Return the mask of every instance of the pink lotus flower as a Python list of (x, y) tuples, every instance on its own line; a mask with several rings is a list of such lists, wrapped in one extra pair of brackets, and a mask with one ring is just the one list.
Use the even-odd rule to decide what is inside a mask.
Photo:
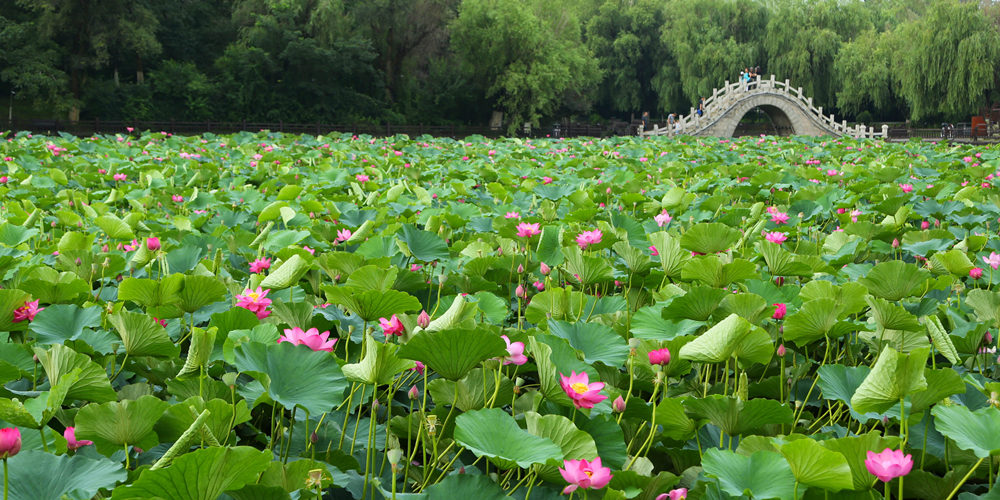
[(786, 241), (787, 237), (784, 233), (780, 232), (764, 232), (763, 234), (765, 238), (768, 242), (774, 243), (779, 245)]
[(544, 276), (546, 276), (551, 272), (551, 268), (543, 262), (540, 263), (540, 269), (539, 267), (540, 273)]
[(271, 305), (272, 301), (266, 297), (270, 290), (264, 290), (259, 285), (256, 290), (247, 289), (240, 295), (236, 295), (237, 302), (236, 306), (244, 308), (256, 314), (259, 320), (269, 317), (270, 313), (266, 308)]
[(420, 328), (426, 328), (429, 326), (431, 319), (428, 313), (424, 310), (422, 310), (417, 319), (417, 323)]
[(569, 484), (562, 492), (562, 494), (568, 494), (579, 488), (586, 489), (600, 489), (606, 486), (612, 478), (611, 469), (602, 466), (600, 456), (589, 462), (586, 460), (564, 460), (564, 468), (559, 468), (560, 473)]
[(781, 357), (785, 356), (785, 355), (787, 351), (784, 345), (780, 344), (776, 350), (776, 352), (777, 356)]
[(992, 251), (989, 257), (982, 257), (982, 260), (992, 268), (992, 269), (997, 270), (1000, 265), (1000, 255)]
[(969, 276), (973, 279), (980, 279), (983, 275), (984, 270), (983, 269), (978, 267), (975, 267), (969, 270)]
[(148, 237), (146, 240), (146, 246), (149, 251), (158, 251), (161, 247), (161, 243), (158, 237)]
[(75, 427), (71, 426), (65, 429), (63, 435), (67, 442), (67, 446), (70, 451), (75, 450), (84, 446), (91, 445), (95, 444), (89, 440), (77, 440), (75, 437)]
[(785, 303), (774, 303), (775, 310), (772, 316), (773, 319), (780, 320), (784, 318), (787, 311), (787, 307)]
[(536, 280), (532, 285), (536, 288), (538, 292), (544, 291), (545, 287), (544, 283)]
[(303, 249), (307, 251), (312, 255), (315, 255), (315, 249), (313, 249), (308, 246), (303, 246)]
[(32, 321), (39, 312), (46, 308), (38, 308), (39, 300), (33, 301), (25, 301), (24, 305), (18, 308), (13, 311), (13, 320), (15, 323), (25, 321), (25, 320)]
[(360, 183), (368, 182), (370, 179), (368, 175), (360, 174), (356, 174), (356, 181)]
[(772, 213), (771, 221), (777, 224), (785, 224), (788, 222), (789, 218), (788, 214), (783, 212), (779, 212), (775, 211), (777, 212)]
[(501, 359), (504, 366), (511, 364), (518, 365), (522, 365), (526, 363), (528, 359), (524, 354), (525, 346), (523, 342), (510, 342), (509, 337), (505, 335), (500, 336), (505, 342), (507, 344), (506, 349), (509, 355)]
[(898, 185), (903, 192), (904, 193), (908, 194), (912, 192), (914, 188), (915, 187), (911, 184), (906, 183)]
[(670, 492), (658, 495), (655, 500), (686, 500), (688, 490), (685, 488), (679, 488), (670, 491)]
[(124, 181), (128, 178), (126, 174), (118, 173), (120, 174), (114, 174), (113, 176), (113, 180), (116, 181)]
[(387, 337), (394, 335), (401, 336), (405, 333), (405, 329), (398, 317), (394, 314), (391, 319), (381, 318), (379, 319), (380, 325), (383, 330), (383, 334)]
[(0, 459), (5, 460), (17, 454), (21, 448), (21, 437), (20, 430), (15, 427), (11, 428), (4, 428), (0, 429)]
[(894, 478), (907, 475), (911, 470), (913, 465), (912, 456), (909, 454), (904, 455), (902, 450), (893, 450), (886, 448), (880, 453), (876, 453), (868, 450), (865, 465), (869, 472), (884, 482), (888, 482)]
[(184, 201), (184, 197), (181, 195), (176, 195), (176, 194), (171, 196), (172, 201), (175, 202), (179, 203)]
[(654, 216), (654, 219), (658, 226), (659, 227), (663, 227), (664, 225), (669, 224), (672, 220), (672, 218), (665, 209), (661, 213)]
[(651, 256), (659, 256), (658, 251), (654, 245), (650, 245), (649, 247), (650, 253), (651, 251)]
[(577, 373), (573, 370), (568, 378), (560, 372), (561, 382), (561, 386), (566, 393), (573, 401), (574, 405), (578, 408), (593, 408), (595, 404), (599, 403), (608, 397), (599, 393), (605, 384), (600, 382), (589, 383), (589, 375), (585, 372)]
[(163, 319), (160, 319), (154, 316), (153, 318), (152, 316), (153, 321), (161, 326), (161, 327), (166, 328), (167, 326), (167, 321)]
[(518, 284), (516, 288), (515, 289), (515, 296), (521, 299), (525, 299), (527, 296), (526, 292), (523, 286), (524, 285)]
[(857, 222), (858, 218), (858, 216), (862, 214), (862, 212), (858, 210), (852, 210), (850, 214), (851, 216), (852, 222)]
[(410, 370), (416, 371), (419, 375), (423, 375), (424, 374), (425, 366), (422, 362), (418, 361), (415, 361), (415, 366)]
[(542, 179), (543, 184), (550, 184), (553, 182), (553, 178), (546, 176), (545, 175)]
[(921, 222), (921, 230), (925, 230), (929, 229), (930, 225), (929, 221), (924, 220), (924, 221)]
[(603, 234), (599, 229), (594, 229), (596, 230), (582, 232), (577, 236), (576, 241), (580, 248), (584, 249), (593, 244), (598, 244), (601, 242)]
[(619, 395), (613, 400), (612, 405), (613, 411), (617, 413), (623, 413), (626, 409), (626, 403), (621, 395)]
[(651, 365), (658, 365), (663, 366), (669, 364), (671, 359), (671, 355), (669, 349), (665, 348), (655, 350), (648, 352), (648, 358)]
[(419, 399), (420, 394), (418, 389), (416, 385), (413, 385), (407, 394), (409, 399), (414, 401)]
[(521, 217), (520, 213), (518, 212), (508, 212), (504, 215), (505, 219), (520, 219)]
[(518, 224), (517, 229), (517, 237), (530, 237), (535, 235), (540, 234), (539, 223), (525, 223), (523, 222)]
[(409, 270), (412, 272), (416, 272), (423, 268), (425, 266), (418, 264), (411, 264)]
[(341, 242), (346, 241), (351, 238), (352, 234), (352, 230), (344, 228), (346, 229), (341, 229), (337, 231), (336, 242)]
[(311, 328), (305, 331), (298, 327), (290, 329), (284, 329), (285, 335), (279, 337), (278, 343), (287, 342), (297, 345), (305, 345), (314, 351), (323, 351), (332, 352), (337, 339), (328, 340), (330, 333), (329, 331), (319, 332), (317, 328)]
[(251, 273), (259, 273), (264, 270), (269, 269), (271, 265), (271, 258), (259, 258), (250, 263), (249, 269)]

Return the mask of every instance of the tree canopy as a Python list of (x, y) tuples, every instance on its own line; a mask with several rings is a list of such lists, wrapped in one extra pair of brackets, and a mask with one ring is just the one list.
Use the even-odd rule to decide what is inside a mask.
[(827, 110), (850, 119), (863, 113), (880, 120), (961, 120), (1000, 99), (1000, 9), (991, 2), (873, 0), (101, 0), (17, 0), (0, 4), (0, 92), (15, 92), (17, 116), (119, 119), (449, 123), (483, 124), (500, 111), (509, 131), (528, 122), (538, 127), (561, 119), (627, 119), (648, 110), (655, 115), (683, 112), (746, 67), (760, 67), (762, 74), (790, 80)]

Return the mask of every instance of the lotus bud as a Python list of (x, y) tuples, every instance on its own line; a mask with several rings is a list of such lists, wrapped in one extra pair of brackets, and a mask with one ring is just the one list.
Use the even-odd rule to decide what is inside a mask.
[(784, 277), (780, 276), (774, 278), (775, 285), (779, 287), (783, 286), (784, 281)]
[(776, 353), (779, 357), (783, 357), (786, 353), (786, 349), (784, 345), (780, 344), (777, 349)]
[(316, 432), (314, 431), (315, 432), (311, 432), (309, 439), (310, 443), (314, 445), (317, 444), (318, 440), (318, 436)]
[(519, 274), (524, 273), (524, 268), (522, 264), (519, 264), (517, 269), (517, 273)]
[(613, 402), (612, 404), (614, 412), (619, 413), (623, 413), (626, 408), (626, 403), (620, 394)]
[(551, 272), (551, 268), (543, 262), (540, 265), (540, 270), (541, 274), (547, 276)]
[(231, 387), (235, 387), (238, 376), (238, 372), (228, 372), (222, 375), (222, 380), (227, 386)]
[(146, 241), (146, 245), (148, 250), (153, 251), (158, 251), (161, 247), (161, 243), (158, 237), (149, 237)]
[(516, 287), (515, 291), (515, 295), (519, 298), (523, 299), (527, 297), (526, 291), (525, 291), (524, 287), (520, 284)]
[(894, 248), (899, 248), (900, 246), (900, 241), (897, 239), (899, 238), (894, 238), (891, 245), (893, 249)]
[(371, 408), (373, 412), (377, 411), (379, 406), (379, 402), (378, 399), (373, 399), (372, 403), (371, 404)]
[(985, 339), (987, 344), (989, 344), (993, 342), (993, 337), (992, 335), (988, 330), (985, 334)]
[(424, 310), (422, 310), (417, 319), (417, 323), (420, 328), (426, 329), (430, 322), (430, 317), (428, 313)]
[(416, 386), (414, 384), (408, 392), (408, 396), (410, 400), (415, 400), (419, 399), (419, 391)]
[(397, 469), (397, 466), (402, 456), (402, 452), (400, 448), (393, 448), (388, 451), (386, 455), (387, 458), (394, 471)]

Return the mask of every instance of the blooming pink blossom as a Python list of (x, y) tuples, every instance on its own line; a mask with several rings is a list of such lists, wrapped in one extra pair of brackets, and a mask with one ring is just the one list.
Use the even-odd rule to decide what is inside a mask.
[(242, 294), (235, 297), (237, 300), (236, 306), (244, 308), (256, 314), (259, 319), (264, 319), (270, 315), (270, 311), (266, 310), (272, 303), (271, 299), (265, 297), (271, 290), (264, 290), (259, 285), (256, 290), (246, 289)]
[(784, 318), (787, 311), (787, 307), (785, 303), (774, 303), (775, 310), (772, 316), (773, 319), (779, 320)]
[(862, 212), (858, 210), (852, 210), (850, 214), (851, 216), (852, 222), (857, 222), (858, 216), (862, 214)]
[(395, 314), (390, 319), (382, 318), (379, 319), (380, 325), (383, 330), (383, 333), (387, 338), (394, 335), (401, 336), (405, 333), (405, 329), (403, 325)]
[(577, 236), (576, 241), (582, 250), (593, 244), (597, 244), (601, 242), (603, 234), (599, 229), (593, 229), (595, 230), (582, 232)]
[(328, 340), (330, 333), (329, 331), (319, 332), (317, 328), (311, 328), (305, 331), (298, 327), (290, 329), (284, 329), (285, 335), (279, 336), (278, 343), (287, 342), (297, 345), (305, 345), (314, 351), (323, 351), (332, 352), (337, 339)]
[(422, 362), (418, 361), (415, 361), (415, 366), (410, 370), (416, 371), (419, 375), (423, 375), (424, 374), (425, 366)]
[(313, 249), (308, 246), (303, 246), (303, 249), (307, 251), (312, 255), (315, 255), (315, 249)]
[(504, 217), (506, 219), (520, 219), (521, 217), (520, 213), (518, 212), (507, 212)]
[(980, 279), (983, 275), (984, 271), (983, 269), (978, 267), (975, 267), (969, 270), (969, 276), (973, 279)]
[(171, 196), (172, 201), (175, 202), (179, 203), (184, 201), (184, 196), (175, 194)]
[(127, 175), (122, 173), (118, 173), (113, 175), (113, 180), (118, 181), (124, 181), (127, 179)]
[(789, 217), (787, 213), (775, 211), (771, 215), (771, 221), (777, 224), (787, 224)]
[(600, 489), (606, 486), (612, 478), (611, 470), (607, 467), (603, 467), (601, 461), (600, 456), (589, 462), (586, 460), (564, 460), (564, 468), (559, 468), (559, 471), (562, 476), (569, 484), (562, 492), (562, 494), (568, 494), (579, 488), (586, 489)]
[(904, 455), (902, 450), (893, 450), (886, 448), (880, 453), (876, 453), (872, 451), (867, 451), (867, 458), (864, 463), (868, 471), (884, 482), (888, 482), (894, 478), (907, 475), (911, 470), (913, 465), (912, 456), (909, 454)]
[(658, 226), (658, 227), (662, 227), (668, 224), (672, 221), (672, 215), (671, 217), (665, 209), (661, 213), (654, 216), (654, 219)]
[(526, 363), (528, 359), (524, 354), (525, 346), (523, 342), (510, 342), (509, 336), (503, 335), (501, 337), (507, 345), (506, 348), (509, 356), (503, 357), (503, 364), (506, 365), (512, 364), (517, 365), (522, 365)]
[(541, 233), (540, 232), (539, 223), (527, 223), (523, 222), (518, 224), (517, 229), (517, 237), (530, 237)]
[(371, 178), (367, 175), (363, 174), (356, 174), (356, 181), (360, 183), (368, 182)]
[(249, 267), (250, 273), (259, 273), (264, 270), (269, 269), (271, 265), (271, 258), (259, 258), (250, 263)]
[(539, 291), (539, 292), (544, 291), (545, 287), (544, 283), (540, 281), (536, 281), (531, 284)]
[(912, 192), (914, 188), (915, 187), (911, 184), (905, 183), (899, 185), (900, 188), (903, 192), (904, 193), (908, 194)]
[(766, 241), (777, 244), (781, 244), (786, 241), (787, 237), (785, 233), (779, 232), (764, 232), (763, 234), (766, 240)]
[(992, 251), (989, 257), (982, 257), (982, 260), (992, 268), (992, 269), (997, 270), (1000, 265), (1000, 255)]
[(543, 184), (551, 184), (553, 180), (553, 178), (546, 176), (545, 176), (542, 178)]
[(84, 446), (93, 445), (93, 441), (87, 440), (77, 440), (75, 437), (75, 427), (69, 425), (64, 431), (63, 435), (67, 442), (67, 448), (72, 451)]
[(349, 229), (345, 228), (337, 231), (336, 242), (341, 242), (346, 241), (351, 238), (353, 232)]
[(665, 348), (655, 350), (648, 352), (648, 358), (651, 365), (661, 365), (661, 366), (669, 364), (671, 359), (671, 355), (669, 349)]
[(46, 308), (38, 308), (39, 300), (34, 301), (25, 301), (24, 305), (18, 308), (13, 311), (13, 322), (32, 321), (38, 313)]
[(658, 251), (654, 245), (650, 245), (649, 248), (650, 251), (652, 256), (657, 256), (659, 255)]
[(596, 404), (608, 398), (602, 394), (601, 396), (600, 391), (606, 385), (601, 382), (590, 383), (588, 374), (585, 371), (578, 374), (573, 370), (570, 376), (566, 376), (560, 373), (561, 381), (561, 386), (577, 408), (592, 408)]

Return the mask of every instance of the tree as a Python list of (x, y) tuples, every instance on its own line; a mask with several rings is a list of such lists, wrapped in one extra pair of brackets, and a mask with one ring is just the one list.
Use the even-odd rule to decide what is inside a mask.
[(578, 110), (589, 107), (588, 95), (597, 83), (600, 74), (596, 60), (581, 40), (579, 22), (570, 10), (561, 8), (556, 2), (525, 3), (519, 0), (463, 0), (456, 20), (451, 24), (453, 48), (461, 58), (470, 77), (501, 110), (505, 111), (508, 132), (514, 132), (524, 121), (538, 125), (542, 116), (550, 116), (569, 102)]

